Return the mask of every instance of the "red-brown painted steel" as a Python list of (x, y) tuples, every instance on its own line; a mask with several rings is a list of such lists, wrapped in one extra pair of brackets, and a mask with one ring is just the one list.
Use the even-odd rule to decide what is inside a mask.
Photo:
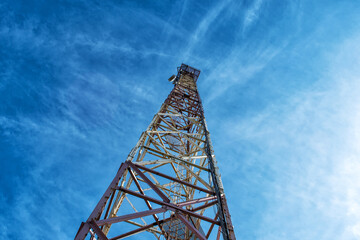
[[(84, 240), (89, 232), (92, 237), (96, 236), (102, 240), (113, 240), (147, 232), (157, 239), (170, 239), (174, 238), (189, 239), (208, 239), (214, 237), (213, 228), (218, 224), (217, 240), (222, 235), (224, 239), (236, 240), (219, 172), (213, 151), (209, 133), (206, 124), (201, 100), (197, 90), (196, 84), (200, 71), (187, 65), (183, 64), (178, 69), (177, 78), (171, 78), (174, 87), (147, 129), (142, 134), (137, 144), (131, 151), (126, 161), (122, 163), (115, 177), (96, 206), (86, 222), (82, 222), (75, 239)], [(136, 229), (108, 237), (109, 229), (114, 224), (130, 224), (135, 225)], [(124, 201), (128, 201), (132, 208), (119, 210)], [(145, 208), (139, 204), (135, 206), (134, 202), (145, 204)], [(149, 218), (153, 218), (154, 222), (148, 224)], [(202, 224), (209, 229), (204, 232)], [(216, 205), (216, 213), (212, 210)], [(138, 223), (139, 218), (144, 223)], [(158, 206), (153, 208), (151, 203)], [(139, 198), (143, 201), (134, 201)]]
[(135, 166), (141, 169), (147, 171), (145, 172), (150, 172), (152, 173), (168, 179), (172, 180), (172, 181), (180, 183), (184, 185), (189, 186), (198, 190), (208, 193), (212, 195), (215, 195), (215, 192), (211, 191), (210, 191), (206, 189), (190, 183), (188, 182), (183, 181), (172, 177), (154, 170), (150, 169), (140, 165), (132, 164)]

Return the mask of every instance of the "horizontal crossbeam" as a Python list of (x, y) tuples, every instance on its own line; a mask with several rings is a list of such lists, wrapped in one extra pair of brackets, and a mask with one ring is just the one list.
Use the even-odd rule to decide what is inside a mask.
[(190, 211), (182, 208), (172, 203), (168, 203), (145, 195), (140, 194), (134, 191), (121, 187), (117, 187), (116, 189), (127, 193), (140, 198), (145, 199), (149, 201), (153, 202), (157, 204), (169, 207), (169, 210), (176, 211), (176, 210), (180, 211), (184, 213), (203, 220), (219, 225), (219, 222), (207, 217)]
[(207, 189), (197, 186), (188, 182), (184, 181), (178, 179), (167, 175), (162, 173), (148, 168), (140, 165), (134, 164), (136, 166), (141, 169), (145, 171), (150, 172), (157, 175), (168, 179), (182, 184), (193, 188), (207, 193), (213, 195), (215, 195), (215, 192), (207, 190)]
[(147, 216), (160, 213), (167, 211), (167, 209), (163, 207), (155, 209), (129, 214), (117, 217), (110, 218), (102, 220), (100, 220), (96, 222), (98, 226), (101, 226), (107, 224), (111, 224), (124, 221)]

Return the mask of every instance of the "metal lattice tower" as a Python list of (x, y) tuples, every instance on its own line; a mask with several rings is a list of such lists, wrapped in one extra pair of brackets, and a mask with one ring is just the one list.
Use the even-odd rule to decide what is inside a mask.
[(183, 64), (178, 69), (177, 77), (174, 75), (169, 79), (175, 86), (148, 127), (142, 134), (137, 144), (131, 151), (126, 160), (120, 167), (115, 177), (86, 222), (82, 223), (74, 239), (121, 239), (136, 234), (142, 239), (216, 239), (225, 239), (236, 240), (224, 192), (205, 119), (202, 105), (196, 84), (200, 71), (187, 65)]

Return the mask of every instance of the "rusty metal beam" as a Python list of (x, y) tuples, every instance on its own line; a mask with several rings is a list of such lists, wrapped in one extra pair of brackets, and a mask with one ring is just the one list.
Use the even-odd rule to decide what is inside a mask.
[(111, 224), (124, 221), (133, 219), (147, 216), (155, 214), (160, 213), (167, 211), (167, 209), (162, 207), (160, 208), (158, 208), (150, 210), (125, 215), (117, 217), (109, 218), (102, 220), (100, 220), (96, 222), (98, 226), (101, 226), (107, 224)]
[(143, 170), (147, 172), (150, 172), (157, 175), (168, 179), (182, 184), (196, 189), (207, 193), (213, 195), (215, 195), (215, 192), (207, 190), (208, 189), (203, 188), (188, 182), (180, 180), (162, 173), (145, 167), (140, 165), (134, 164), (132, 164)]

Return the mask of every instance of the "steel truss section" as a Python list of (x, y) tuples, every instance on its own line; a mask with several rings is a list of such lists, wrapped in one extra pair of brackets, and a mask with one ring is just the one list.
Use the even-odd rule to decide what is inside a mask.
[(126, 160), (120, 167), (115, 177), (96, 206), (86, 222), (82, 223), (74, 239), (94, 239), (109, 240), (121, 239), (136, 234), (141, 234), (145, 237), (159, 239), (220, 239), (221, 234), (224, 239), (236, 240), (216, 160), (214, 155), (209, 133), (206, 125), (203, 108), (196, 84), (200, 71), (187, 65), (183, 64), (178, 68), (178, 73), (171, 80), (175, 86), (148, 127), (142, 134), (137, 144), (131, 151)]

